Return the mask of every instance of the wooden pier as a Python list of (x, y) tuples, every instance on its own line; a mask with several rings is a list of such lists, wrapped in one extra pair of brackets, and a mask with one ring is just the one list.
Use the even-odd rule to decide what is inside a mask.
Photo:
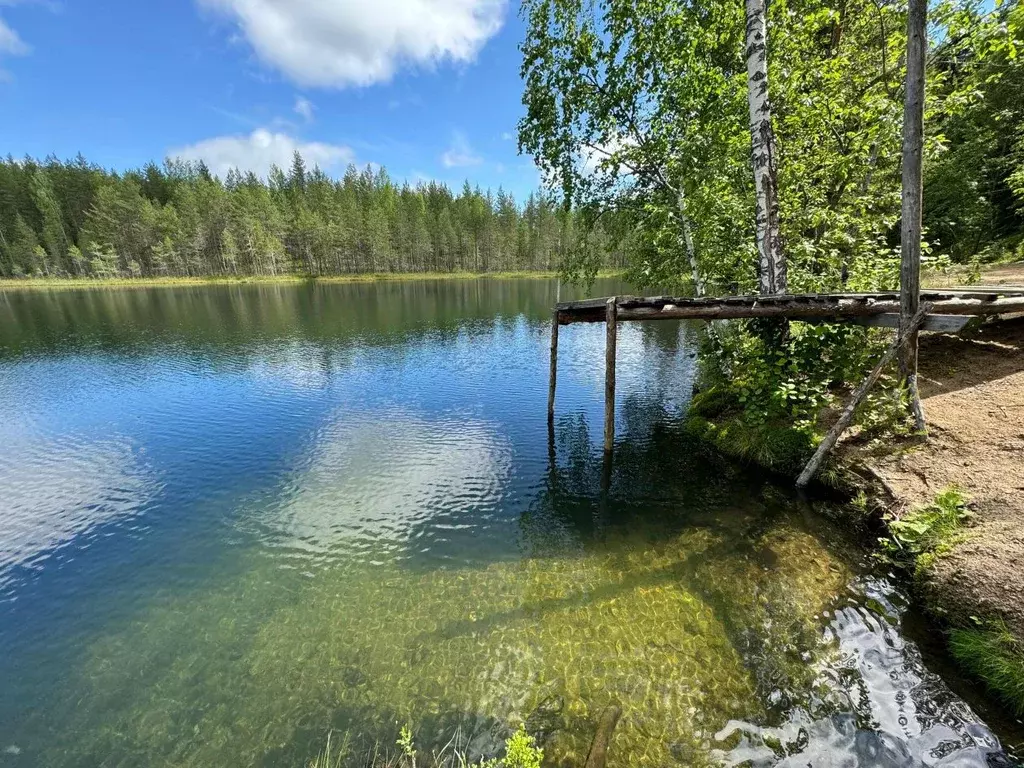
[[(617, 328), (619, 322), (660, 320), (710, 320), (776, 318), (818, 323), (852, 323), (877, 327), (899, 328), (902, 296), (899, 291), (871, 293), (838, 293), (728, 296), (715, 298), (615, 296), (557, 303), (552, 320), (548, 421), (553, 424), (555, 401), (559, 326), (577, 323), (606, 323), (604, 450), (609, 454), (615, 445), (615, 375)], [(927, 309), (914, 323), (914, 330), (958, 332), (972, 317), (1024, 313), (1024, 286), (973, 286), (960, 289), (925, 290), (920, 292), (920, 304)], [(900, 333), (893, 345), (893, 353), (897, 352), (904, 341)]]

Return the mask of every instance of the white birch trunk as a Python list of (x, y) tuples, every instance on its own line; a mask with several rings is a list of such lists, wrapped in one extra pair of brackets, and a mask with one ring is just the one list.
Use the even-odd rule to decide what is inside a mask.
[(746, 14), (746, 56), (749, 114), (756, 199), (756, 236), (759, 259), (759, 292), (763, 294), (781, 294), (787, 291), (786, 263), (782, 248), (780, 231), (774, 132), (772, 128), (767, 66), (767, 33), (765, 0), (745, 0)]
[(700, 273), (695, 251), (692, 233), (691, 221), (686, 211), (686, 204), (684, 187), (680, 184), (677, 200), (678, 211), (680, 218), (684, 247), (690, 264), (694, 286), (695, 295), (699, 297), (705, 295), (705, 285)]

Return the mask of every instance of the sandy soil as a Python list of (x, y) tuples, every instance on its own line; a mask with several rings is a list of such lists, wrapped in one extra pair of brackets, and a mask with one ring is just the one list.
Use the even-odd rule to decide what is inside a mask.
[[(1024, 638), (1024, 317), (988, 324), (960, 335), (922, 334), (920, 353), (920, 388), (929, 431), (927, 443), (869, 460), (903, 505), (908, 507), (929, 502), (944, 487), (957, 483), (970, 496), (976, 517), (968, 540), (937, 561), (928, 584), (938, 606), (961, 615), (1002, 615), (1018, 636)], [(1008, 281), (1024, 283), (1024, 264), (1001, 270)], [(986, 275), (985, 284), (992, 284), (1004, 275)]]
[[(979, 285), (992, 286), (1024, 286), (1024, 262), (1019, 262), (986, 268), (982, 273)], [(922, 275), (923, 286), (935, 288), (964, 286), (964, 280), (967, 273), (964, 268), (958, 268), (946, 274), (932, 273), (926, 273)]]

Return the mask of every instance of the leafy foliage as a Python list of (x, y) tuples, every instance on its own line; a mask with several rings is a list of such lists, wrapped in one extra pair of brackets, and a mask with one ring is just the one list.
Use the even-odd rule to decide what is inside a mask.
[(967, 507), (967, 501), (961, 490), (955, 486), (950, 486), (938, 493), (932, 503), (888, 523), (890, 535), (879, 540), (883, 550), (893, 562), (913, 566), (918, 575), (924, 574), (935, 559), (964, 538), (963, 528), (971, 517), (971, 513)]
[[(686, 0), (607, 0), (527, 0), (522, 9), (528, 32), (523, 47), (524, 102), (528, 110), (520, 125), (520, 148), (532, 153), (564, 203), (583, 212), (582, 223), (616, 222), (605, 230), (627, 258), (629, 278), (638, 285), (729, 293), (751, 292), (758, 286), (747, 121), (742, 7), (735, 3), (692, 4)], [(781, 221), (791, 292), (892, 289), (897, 285), (906, 6), (865, 0), (782, 0), (770, 4), (768, 23), (769, 84), (778, 149)], [(1020, 205), (1024, 198), (1024, 79), (1021, 5), (1014, 0), (993, 11), (974, 0), (945, 0), (933, 6), (927, 113), (925, 221), (935, 243), (923, 245), (926, 267), (940, 270), (980, 252), (993, 238), (1024, 230)], [(810, 436), (823, 409), (836, 404), (844, 383), (859, 380), (872, 360), (876, 336), (859, 328), (793, 325), (789, 334), (750, 322), (740, 329), (715, 328), (704, 360), (713, 384), (734, 389), (740, 404), (739, 421), (753, 431), (786, 422)], [(873, 397), (860, 415), (865, 426), (901, 425), (898, 397)], [(593, 251), (570, 250), (563, 267), (570, 277), (588, 279), (599, 266)]]
[(976, 255), (984, 255), (993, 242), (1024, 230), (1024, 60), (1018, 55), (1024, 48), (1024, 9), (1017, 1), (999, 5), (994, 9), (984, 3), (942, 3), (937, 15), (945, 30), (929, 61), (933, 71), (927, 128), (929, 149), (925, 180), (925, 223), (937, 245), (957, 262), (967, 262)]

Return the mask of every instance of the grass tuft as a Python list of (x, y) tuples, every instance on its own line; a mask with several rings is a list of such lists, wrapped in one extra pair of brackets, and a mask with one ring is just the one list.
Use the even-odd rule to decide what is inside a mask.
[(989, 689), (1019, 716), (1024, 716), (1024, 643), (1016, 639), (1002, 622), (995, 622), (984, 628), (956, 629), (951, 632), (950, 648), (953, 655), (964, 668), (987, 685)]
[(717, 397), (701, 403), (696, 413), (692, 413), (687, 422), (687, 430), (696, 437), (711, 444), (719, 451), (728, 456), (763, 467), (774, 472), (795, 477), (801, 470), (814, 451), (814, 443), (806, 432), (781, 423), (758, 425), (751, 425), (743, 421), (741, 417), (728, 417), (714, 421), (702, 415), (710, 411), (716, 411), (721, 404)]

